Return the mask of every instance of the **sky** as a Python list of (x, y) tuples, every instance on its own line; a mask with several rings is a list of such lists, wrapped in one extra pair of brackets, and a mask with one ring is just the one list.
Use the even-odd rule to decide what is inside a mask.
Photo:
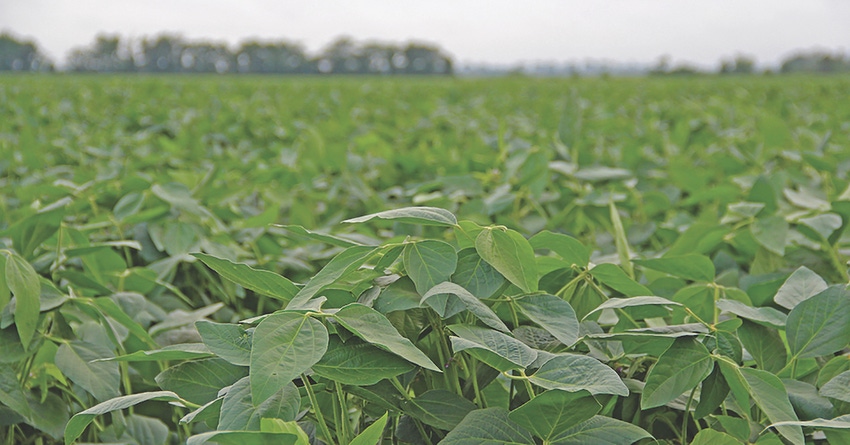
[(665, 54), (675, 63), (688, 63), (707, 68), (717, 66), (721, 58), (742, 54), (755, 58), (761, 66), (772, 66), (795, 51), (816, 49), (847, 53), (850, 49), (850, 0), (428, 0), (310, 0), (0, 0), (0, 29), (37, 42), (45, 53), (61, 64), (70, 49), (90, 44), (100, 32), (138, 38), (166, 32), (179, 34), (190, 40), (201, 39), (237, 44), (249, 38), (280, 39), (301, 42), (310, 52), (316, 52), (342, 34), (358, 40), (389, 42), (419, 41), (438, 44), (459, 63), (483, 63), (507, 65), (518, 63), (601, 61), (652, 64)]

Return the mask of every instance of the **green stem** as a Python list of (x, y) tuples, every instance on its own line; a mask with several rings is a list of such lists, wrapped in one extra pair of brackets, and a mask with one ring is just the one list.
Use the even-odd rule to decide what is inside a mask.
[(301, 379), (304, 384), (318, 421), (320, 430), (325, 437), (328, 443), (332, 445), (333, 443), (333, 437), (330, 432), (320, 408), (319, 407), (317, 399), (307, 376), (302, 373), (301, 375)]
[(563, 298), (565, 292), (569, 289), (574, 286), (579, 282), (584, 279), (587, 273), (588, 272), (584, 271), (579, 273), (576, 277), (571, 280), (555, 293), (556, 296)]
[(695, 386), (691, 391), (688, 398), (686, 405), (682, 423), (681, 434), (682, 440), (685, 441), (688, 436), (687, 432), (688, 426), (688, 421), (691, 414), (690, 409), (695, 393), (697, 387)]
[[(389, 380), (392, 384), (399, 392), (406, 401), (413, 401), (409, 393), (405, 387), (401, 384), (397, 377), (394, 377)], [(430, 438), (424, 428), (420, 421), (416, 419), (412, 419), (417, 429), (422, 437), (427, 444), (431, 442)]]
[(841, 277), (844, 282), (850, 281), (850, 277), (848, 277), (847, 267), (841, 260), (836, 249), (831, 245), (828, 244), (828, 242), (824, 242), (824, 247), (829, 254), (830, 261), (834, 267)]
[(349, 443), (349, 436), (348, 411), (345, 394), (340, 383), (335, 380), (335, 390), (339, 406), (341, 419), (338, 425), (338, 436), (340, 436), (340, 443), (345, 444)]

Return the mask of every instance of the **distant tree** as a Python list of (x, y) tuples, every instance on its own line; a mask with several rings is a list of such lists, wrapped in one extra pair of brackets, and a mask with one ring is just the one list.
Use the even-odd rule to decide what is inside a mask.
[(721, 63), (720, 74), (751, 74), (755, 72), (755, 60), (749, 56), (738, 55), (732, 60), (724, 59)]
[(146, 38), (142, 40), (141, 49), (141, 53), (136, 56), (135, 63), (139, 71), (144, 72), (172, 73), (181, 71), (183, 65), (182, 60), (184, 45), (182, 38), (174, 35), (160, 35), (154, 41)]
[(11, 35), (3, 32), (0, 36), (0, 71), (53, 71), (53, 65), (51, 61), (39, 51), (35, 43), (30, 41), (20, 40)]
[(68, 57), (68, 70), (80, 72), (127, 72), (136, 70), (128, 44), (121, 41), (119, 36), (98, 35), (92, 46), (87, 48), (79, 48), (72, 51)]
[(236, 57), (237, 71), (241, 73), (284, 74), (305, 74), (315, 72), (315, 65), (307, 56), (303, 47), (298, 44), (282, 41), (267, 43), (263, 43), (256, 41), (243, 42), (237, 52)]
[(182, 72), (205, 73), (217, 73), (221, 74), (236, 71), (237, 64), (235, 55), (224, 44), (204, 43), (199, 43), (187, 44), (183, 43), (180, 45), (179, 60), (179, 67), (178, 71)]
[(447, 56), (443, 55), (437, 47), (427, 45), (410, 43), (404, 50), (404, 55), (408, 61), (406, 69), (406, 74), (452, 74), (452, 65), (451, 61)]
[(825, 73), (846, 72), (850, 72), (850, 59), (846, 58), (843, 54), (832, 54), (824, 52), (814, 52), (810, 53), (798, 53), (784, 60), (781, 65), (780, 70), (783, 73), (808, 72), (820, 72)]

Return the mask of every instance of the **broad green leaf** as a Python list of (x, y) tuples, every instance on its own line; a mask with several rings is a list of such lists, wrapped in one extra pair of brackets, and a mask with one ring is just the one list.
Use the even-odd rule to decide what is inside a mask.
[(552, 390), (562, 390), (572, 392), (586, 390), (592, 394), (612, 394), (622, 396), (628, 396), (629, 390), (614, 370), (590, 356), (571, 354), (559, 355), (543, 364), (536, 373), (529, 377), (529, 381), (541, 387)]
[(553, 437), (548, 443), (552, 445), (629, 445), (641, 439), (652, 437), (649, 433), (637, 426), (607, 416), (595, 415), (589, 419)]
[(349, 219), (342, 221), (345, 223), (362, 223), (377, 218), (377, 219), (394, 220), (407, 223), (450, 227), (458, 225), (456, 217), (449, 211), (440, 208), (420, 206), (422, 207), (409, 207), (386, 211)]
[(728, 396), (730, 389), (723, 376), (719, 364), (715, 363), (712, 371), (707, 378), (702, 381), (699, 401), (694, 411), (694, 417), (698, 419), (702, 418), (710, 414), (722, 404)]
[(456, 270), (458, 259), (458, 255), (450, 244), (436, 240), (425, 240), (405, 245), (403, 256), (404, 267), (408, 275), (414, 283), (418, 292), (422, 295), (437, 284), (447, 281)]
[(825, 397), (829, 397), (850, 403), (850, 371), (845, 371), (836, 376), (823, 385), (820, 389), (819, 394)]
[[(100, 297), (94, 299), (93, 304), (100, 311), (107, 315), (112, 319), (116, 321), (126, 328), (134, 335), (151, 347), (157, 347), (158, 345), (147, 331), (138, 323), (131, 318), (114, 300), (109, 297)], [(140, 298), (145, 299), (141, 295)]]
[(740, 367), (729, 359), (721, 356), (716, 362), (720, 367), (721, 372), (735, 401), (739, 406), (744, 407), (750, 406), (749, 386), (740, 371)]
[(452, 430), (471, 412), (477, 409), (476, 405), (467, 399), (446, 390), (437, 389), (428, 391), (412, 399), (401, 402), (404, 413), (426, 424), (442, 430)]
[(590, 274), (597, 280), (614, 290), (630, 297), (653, 295), (652, 291), (628, 277), (622, 269), (613, 264), (601, 264), (590, 270)]
[(635, 279), (633, 266), (631, 259), (631, 253), (628, 242), (628, 238), (626, 234), (617, 209), (612, 199), (608, 202), (609, 212), (612, 224), (613, 234), (620, 265), (629, 278)]
[(696, 435), (690, 445), (741, 445), (741, 442), (732, 436), (716, 430), (708, 429), (703, 429)]
[(268, 418), (264, 418), (260, 420), (260, 431), (267, 433), (287, 433), (296, 435), (298, 438), (293, 445), (310, 445), (310, 438), (297, 422), (293, 421), (284, 421), (280, 419)]
[(306, 307), (307, 303), (320, 291), (327, 286), (333, 283), (341, 277), (357, 269), (367, 261), (367, 260), (380, 249), (367, 246), (354, 246), (346, 249), (338, 254), (304, 286), (286, 306), (287, 309), (300, 309)]
[(637, 297), (623, 298), (611, 298), (605, 301), (592, 311), (585, 316), (585, 318), (592, 314), (605, 309), (618, 309), (630, 307), (634, 307), (651, 305), (670, 306), (681, 306), (681, 304), (661, 297), (651, 296), (635, 296)]
[(425, 293), (422, 298), (421, 303), (427, 304), (431, 301), (431, 297), (448, 294), (453, 295), (459, 299), (467, 309), (486, 325), (503, 332), (509, 332), (508, 328), (490, 308), (462, 287), (454, 283), (448, 282), (443, 282), (434, 286)]
[(178, 309), (169, 313), (163, 321), (151, 327), (148, 331), (152, 337), (166, 331), (184, 326), (193, 324), (197, 321), (211, 315), (224, 307), (224, 303), (214, 303), (214, 304), (189, 312)]
[(467, 350), (475, 357), (500, 371), (507, 371), (513, 369), (523, 369), (531, 365), (537, 357), (537, 352), (513, 337), (494, 330), (475, 326), (463, 325), (452, 325), (448, 328), (458, 336), (451, 338), (452, 349), (456, 353)]
[(777, 330), (754, 323), (745, 321), (737, 332), (739, 339), (744, 347), (758, 364), (759, 368), (772, 373), (777, 373), (784, 368), (787, 362), (787, 354), (784, 343)]
[(720, 310), (734, 314), (742, 318), (761, 324), (780, 329), (785, 327), (787, 316), (778, 310), (770, 307), (760, 307), (756, 308), (735, 300), (721, 299), (717, 301), (716, 305)]
[(692, 254), (675, 256), (666, 256), (661, 258), (640, 260), (633, 260), (634, 264), (650, 269), (666, 273), (678, 277), (693, 281), (708, 282), (713, 282), (715, 277), (715, 269), (714, 265), (710, 259), (704, 255)]
[(32, 414), (27, 399), (25, 391), (21, 385), (13, 368), (8, 365), (0, 365), (0, 402), (13, 410), (20, 415), (26, 418), (31, 418)]
[(276, 225), (274, 226), (283, 228), (291, 232), (308, 238), (339, 247), (346, 248), (363, 244), (358, 242), (337, 236), (327, 234), (309, 230), (299, 225)]
[[(795, 421), (799, 420), (796, 415), (790, 402), (786, 391), (780, 379), (769, 372), (748, 368), (740, 368), (739, 371), (747, 383), (749, 392), (759, 407), (771, 422)], [(779, 433), (795, 445), (803, 445), (805, 441), (800, 427), (791, 425), (776, 427)]]
[(250, 365), (251, 348), (252, 340), (252, 331), (246, 331), (243, 327), (236, 324), (224, 323), (216, 323), (205, 320), (194, 322), (204, 344), (208, 347), (210, 351), (222, 358), (235, 365), (246, 366)]
[(297, 434), (289, 433), (263, 432), (256, 431), (212, 431), (191, 436), (187, 440), (185, 445), (201, 445), (210, 442), (220, 445), (296, 445), (299, 438)]
[(6, 284), (15, 298), (14, 320), (22, 344), (26, 349), (35, 333), (38, 323), (40, 308), (40, 283), (37, 274), (31, 265), (23, 258), (15, 254), (10, 254), (5, 260), (5, 278)]
[(274, 418), (289, 421), (295, 420), (300, 410), (301, 398), (297, 387), (291, 382), (286, 384), (272, 396), (256, 406), (252, 403), (251, 396), (250, 377), (244, 377), (232, 385), (224, 397), (221, 407), (217, 429), (222, 430), (256, 430), (260, 428), (260, 418)]
[(793, 409), (800, 419), (830, 418), (835, 415), (835, 410), (831, 401), (825, 396), (819, 395), (818, 390), (813, 384), (798, 380), (797, 379), (780, 379), (784, 385)]
[(144, 362), (157, 361), (187, 360), (190, 359), (207, 358), (213, 356), (212, 352), (202, 343), (181, 343), (167, 346), (160, 349), (147, 351), (143, 350), (115, 357), (95, 360), (94, 362), (109, 361)]
[(512, 283), (525, 292), (530, 293), (538, 291), (538, 276), (533, 248), (525, 238), (517, 232), (506, 228), (485, 228), (477, 237), (475, 244), (476, 250), (481, 257)]
[(55, 363), (65, 376), (89, 392), (100, 402), (120, 395), (119, 389), (120, 377), (118, 363), (98, 362), (94, 360), (115, 357), (111, 350), (101, 345), (80, 341), (73, 341), (60, 345), (55, 355)]
[(850, 295), (844, 285), (831, 287), (801, 302), (789, 313), (786, 323), (786, 335), (791, 355), (799, 359), (804, 358), (815, 357), (832, 353), (841, 349), (850, 342)]
[(400, 335), (396, 329), (385, 316), (371, 308), (357, 303), (347, 305), (334, 314), (334, 318), (344, 327), (362, 339), (384, 350), (397, 355), (415, 364), (434, 371), (440, 372), (440, 368), (433, 363), (422, 351), (417, 348), (406, 338)]
[(538, 395), (523, 405), (513, 410), (509, 415), (510, 419), (542, 439), (548, 441), (553, 437), (576, 425), (589, 419), (601, 410), (602, 406), (586, 390), (573, 393), (559, 390), (550, 390)]
[(785, 248), (788, 231), (788, 224), (785, 219), (779, 216), (771, 216), (765, 218), (757, 219), (751, 226), (751, 232), (757, 242), (767, 250), (780, 256), (785, 255)]
[(509, 419), (509, 413), (503, 408), (489, 408), (472, 411), (441, 441), (439, 445), (531, 445), (535, 443), (531, 434), (523, 428)]
[(190, 402), (198, 404), (204, 404), (216, 398), (220, 389), (230, 385), (248, 374), (248, 368), (233, 365), (220, 358), (211, 358), (185, 362), (171, 367), (156, 376), (155, 381), (162, 389), (175, 392)]
[(827, 289), (827, 283), (817, 274), (804, 266), (803, 265), (791, 274), (779, 289), (774, 298), (774, 302), (787, 309), (792, 309), (801, 302)]
[(245, 288), (266, 296), (272, 297), (284, 302), (288, 302), (300, 291), (290, 280), (270, 271), (255, 269), (243, 263), (235, 263), (225, 259), (202, 253), (191, 254), (223, 277)]
[(544, 329), (566, 346), (570, 346), (578, 340), (579, 330), (579, 323), (572, 307), (565, 301), (555, 296), (546, 294), (526, 296), (522, 298), (512, 300), (512, 304), (516, 305), (520, 312), (536, 324)]
[(388, 420), (388, 413), (386, 413), (375, 421), (354, 438), (348, 445), (375, 445), (381, 443), (381, 439)]
[(321, 322), (307, 315), (291, 312), (278, 312), (264, 319), (254, 331), (250, 362), (251, 390), (253, 404), (257, 406), (276, 393), (285, 385), (304, 372), (321, 359), (328, 347), (328, 331)]
[(542, 231), (529, 239), (529, 242), (535, 250), (547, 249), (555, 253), (568, 263), (582, 267), (587, 267), (590, 256), (588, 249), (576, 239), (567, 235), (546, 231)]
[(844, 354), (831, 358), (820, 370), (817, 379), (817, 386), (821, 387), (834, 377), (843, 372), (850, 370), (850, 355)]
[(458, 252), (458, 261), (456, 269), (451, 278), (451, 281), (467, 289), (470, 293), (478, 298), (489, 298), (502, 287), (506, 280), (500, 273), (478, 255), (474, 248), (467, 248)]
[(126, 443), (142, 445), (166, 445), (169, 435), (169, 428), (161, 419), (136, 414), (131, 414), (123, 418), (123, 422), (119, 428), (117, 423), (114, 423), (104, 431), (100, 433), (100, 440), (112, 443)]
[(814, 428), (818, 430), (827, 429), (850, 429), (850, 415), (843, 415), (830, 419), (822, 419), (822, 418), (806, 421), (786, 421), (774, 423), (768, 426), (774, 428), (780, 426), (797, 426)]
[(213, 422), (217, 420), (220, 414), (221, 407), (223, 402), (224, 396), (220, 396), (192, 411), (181, 418), (179, 422), (180, 424), (184, 424), (196, 422)]
[(676, 340), (666, 352), (660, 356), (647, 375), (646, 382), (641, 398), (641, 409), (647, 409), (664, 405), (678, 397), (685, 392), (693, 389), (710, 374), (713, 367), (713, 363), (709, 352), (704, 345), (690, 338), (682, 338)]
[(0, 275), (0, 312), (4, 309), (11, 300), (11, 291), (8, 286), (5, 273), (6, 263), (6, 256), (0, 254), (0, 271), (4, 271)]
[(413, 370), (414, 366), (409, 362), (394, 354), (378, 348), (357, 338), (353, 338), (344, 343), (336, 336), (331, 336), (327, 351), (321, 359), (312, 366), (313, 371), (319, 376), (348, 385), (366, 386), (375, 384), (384, 379), (388, 379)]
[(64, 439), (65, 444), (69, 445), (79, 437), (96, 416), (131, 407), (143, 402), (154, 400), (161, 401), (182, 402), (179, 396), (173, 392), (167, 391), (156, 391), (136, 394), (114, 398), (101, 403), (74, 415), (67, 424), (65, 428)]

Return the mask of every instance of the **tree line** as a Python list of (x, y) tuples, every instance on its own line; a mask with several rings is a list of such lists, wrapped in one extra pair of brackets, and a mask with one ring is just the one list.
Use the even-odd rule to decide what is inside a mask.
[[(284, 40), (270, 41), (253, 40), (244, 42), (234, 49), (225, 44), (202, 41), (189, 41), (177, 35), (166, 34), (150, 38), (129, 39), (118, 36), (98, 35), (90, 45), (72, 50), (63, 69), (70, 72), (139, 73), (191, 73), (322, 74), (450, 75), (455, 72), (452, 59), (437, 46), (418, 43), (399, 44), (363, 43), (347, 38), (339, 38), (314, 57), (309, 55), (301, 44)], [(0, 71), (55, 71), (57, 65), (42, 53), (35, 42), (18, 38), (3, 32), (0, 36)], [(797, 52), (783, 59), (777, 70), (781, 73), (813, 72), (824, 73), (850, 72), (850, 57), (840, 53), (833, 54), (826, 51)], [(741, 55), (721, 61), (717, 74), (759, 74), (754, 58)], [(669, 57), (662, 57), (656, 65), (646, 69), (646, 73), (654, 75), (684, 75), (706, 73), (697, 68), (686, 65), (670, 66)]]
[[(69, 72), (142, 73), (333, 74), (438, 75), (453, 74), (453, 60), (437, 46), (413, 42), (403, 45), (379, 43), (361, 43), (345, 37), (337, 39), (317, 55), (310, 56), (302, 45), (287, 41), (246, 41), (233, 49), (224, 44), (200, 41), (189, 41), (177, 35), (160, 35), (152, 38), (128, 39), (119, 36), (99, 35), (92, 44), (70, 51), (64, 70)], [(54, 71), (56, 66), (41, 53), (33, 42), (19, 40), (8, 34), (1, 34), (0, 39), (0, 70), (25, 71)]]

